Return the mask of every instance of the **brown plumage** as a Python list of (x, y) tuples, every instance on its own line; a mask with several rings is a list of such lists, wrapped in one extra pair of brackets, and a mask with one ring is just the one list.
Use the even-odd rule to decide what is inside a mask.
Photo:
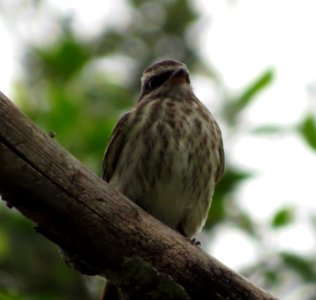
[(102, 177), (107, 182), (161, 221), (189, 238), (201, 230), (207, 218), (215, 185), (222, 176), (224, 169), (224, 153), (220, 129), (211, 114), (193, 93), (187, 68), (182, 62), (167, 60), (154, 64), (145, 70), (142, 79), (142, 88), (140, 96), (135, 107), (120, 119), (114, 129), (104, 157)]

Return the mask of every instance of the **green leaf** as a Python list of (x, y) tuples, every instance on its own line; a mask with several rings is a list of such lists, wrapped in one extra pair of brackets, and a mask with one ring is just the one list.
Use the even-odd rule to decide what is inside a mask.
[(226, 194), (231, 192), (243, 181), (247, 179), (252, 176), (251, 172), (229, 167), (230, 168), (226, 168), (223, 178), (220, 181), (216, 186), (216, 194), (226, 195)]
[(314, 150), (316, 150), (316, 117), (312, 115), (307, 115), (299, 127), (299, 131), (301, 135), (307, 144)]
[(276, 212), (271, 222), (272, 227), (277, 228), (279, 228), (285, 226), (289, 224), (293, 221), (294, 215), (293, 209), (288, 207), (284, 208), (283, 208)]
[(286, 266), (296, 272), (306, 281), (310, 282), (314, 282), (316, 279), (316, 273), (314, 269), (314, 261), (304, 257), (304, 258), (294, 253), (289, 253), (285, 252), (280, 254), (280, 256)]
[(256, 95), (261, 91), (264, 89), (272, 82), (274, 73), (273, 74), (273, 70), (269, 69), (262, 73), (253, 83), (252, 83), (235, 99), (229, 104), (226, 110), (226, 115), (227, 119), (231, 122), (234, 122), (238, 114), (250, 104), (250, 102), (254, 100)]
[(273, 71), (270, 69), (266, 71), (261, 75), (260, 75), (258, 79), (254, 82), (240, 95), (238, 99), (236, 99), (235, 106), (238, 110), (240, 110), (247, 106), (254, 98), (259, 92), (265, 88), (272, 82), (273, 76)]

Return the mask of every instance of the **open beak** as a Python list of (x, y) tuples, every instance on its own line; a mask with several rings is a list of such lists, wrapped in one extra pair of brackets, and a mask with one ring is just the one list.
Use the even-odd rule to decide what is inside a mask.
[(166, 83), (171, 85), (178, 84), (186, 83), (190, 83), (189, 74), (183, 69), (178, 69), (167, 79)]

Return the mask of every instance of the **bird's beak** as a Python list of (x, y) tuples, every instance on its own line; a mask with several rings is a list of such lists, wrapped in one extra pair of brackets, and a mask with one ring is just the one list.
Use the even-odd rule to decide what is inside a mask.
[(177, 84), (190, 83), (189, 75), (188, 74), (185, 70), (181, 69), (178, 69), (167, 79), (166, 84), (168, 84), (172, 85)]

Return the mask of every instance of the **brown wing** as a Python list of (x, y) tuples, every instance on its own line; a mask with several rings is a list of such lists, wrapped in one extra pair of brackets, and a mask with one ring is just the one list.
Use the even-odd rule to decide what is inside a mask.
[(225, 167), (225, 158), (223, 145), (222, 140), (221, 138), (221, 144), (219, 150), (219, 157), (220, 159), (219, 164), (216, 175), (215, 182), (218, 183), (223, 176)]
[(119, 120), (112, 132), (112, 134), (104, 155), (103, 161), (102, 174), (102, 178), (108, 183), (114, 172), (121, 153), (125, 145), (128, 132), (128, 128), (130, 113), (127, 113)]
[(218, 129), (220, 142), (220, 145), (218, 149), (219, 153), (219, 163), (218, 168), (216, 174), (215, 182), (218, 183), (223, 176), (225, 167), (225, 156), (223, 144), (221, 133), (220, 129), (217, 123), (215, 123)]

